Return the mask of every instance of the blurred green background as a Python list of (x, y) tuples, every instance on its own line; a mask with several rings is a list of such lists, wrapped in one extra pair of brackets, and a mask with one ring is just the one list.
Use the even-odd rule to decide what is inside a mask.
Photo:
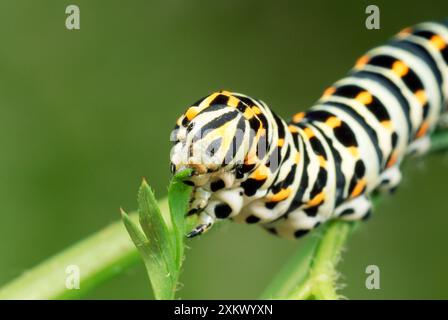
[[(180, 1), (0, 1), (0, 199), (1, 209), (0, 232), (0, 285), (12, 279), (47, 257), (119, 218), (118, 208), (122, 206), (130, 210), (136, 208), (136, 192), (142, 176), (147, 177), (159, 197), (165, 196), (169, 177), (169, 135), (176, 119), (187, 106), (211, 91), (225, 88), (261, 98), (284, 118), (311, 105), (326, 86), (344, 75), (359, 55), (368, 49), (383, 42), (403, 27), (426, 20), (448, 17), (448, 1), (374, 1), (381, 9), (381, 29), (368, 31), (364, 26), (366, 1), (307, 1)], [(434, 155), (407, 164), (399, 192), (382, 203), (371, 220), (362, 226), (349, 242), (340, 268), (343, 293), (350, 298), (448, 298), (447, 202), (448, 159), (446, 155)], [(253, 226), (228, 224), (190, 243), (182, 279), (181, 297), (194, 299), (235, 298), (256, 298), (290, 255), (300, 248), (300, 243), (278, 239)], [(91, 292), (89, 298), (151, 298), (143, 264)], [(65, 28), (65, 7), (70, 4), (78, 4), (81, 11), (81, 31), (70, 31)], [(379, 265), (381, 272), (381, 290), (365, 289), (365, 268), (371, 264)]]

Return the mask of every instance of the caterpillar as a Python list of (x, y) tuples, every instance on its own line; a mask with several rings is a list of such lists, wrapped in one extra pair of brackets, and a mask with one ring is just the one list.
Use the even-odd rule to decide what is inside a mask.
[(187, 109), (177, 121), (171, 138), (174, 143), (170, 157), (172, 174), (191, 167), (193, 173), (184, 183), (193, 186), (188, 215), (198, 214), (199, 224), (186, 236), (191, 237), (204, 233), (217, 221), (227, 219), (242, 223), (258, 224), (273, 234), (290, 239), (299, 238), (329, 219), (360, 220), (369, 218), (372, 208), (370, 197), (373, 192), (391, 193), (401, 181), (400, 163), (406, 155), (423, 155), (430, 147), (429, 134), (435, 130), (442, 114), (446, 110), (448, 95), (448, 21), (423, 23), (402, 30), (384, 45), (374, 48), (359, 58), (347, 76), (331, 85), (309, 110), (295, 114), (288, 123), (274, 113), (263, 101), (238, 93), (222, 90), (202, 98)]

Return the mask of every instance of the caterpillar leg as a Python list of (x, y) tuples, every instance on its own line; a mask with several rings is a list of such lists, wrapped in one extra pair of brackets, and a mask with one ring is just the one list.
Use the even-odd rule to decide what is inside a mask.
[(197, 188), (193, 191), (193, 195), (192, 197), (189, 205), (189, 209), (186, 215), (190, 215), (195, 214), (203, 210), (206, 206), (210, 197), (210, 192), (205, 191), (201, 188)]
[(370, 200), (365, 194), (354, 199), (348, 201), (340, 205), (335, 211), (336, 216), (341, 219), (348, 221), (365, 220), (371, 215), (372, 205)]
[(382, 193), (388, 193), (390, 194), (394, 192), (400, 183), (401, 181), (402, 175), (400, 170), (398, 166), (393, 166), (381, 174), (380, 179), (380, 183), (378, 187), (375, 189)]
[(408, 148), (408, 155), (413, 156), (421, 156), (427, 153), (429, 150), (431, 146), (431, 142), (429, 136), (425, 136), (425, 137), (420, 138), (411, 143)]
[[(186, 237), (192, 238), (205, 232), (212, 227), (216, 220), (221, 220), (229, 218), (236, 215), (240, 212), (243, 205), (243, 198), (240, 188), (233, 189), (229, 189), (218, 191), (212, 194), (206, 202), (206, 206), (202, 210), (199, 216), (199, 223)], [(194, 203), (200, 200), (194, 200), (193, 203)]]
[(295, 239), (299, 238), (303, 236), (316, 227), (321, 223), (321, 219), (318, 215), (313, 217), (308, 215), (302, 210), (297, 210), (292, 212), (285, 217), (283, 217), (278, 220), (263, 226), (266, 230), (273, 234), (277, 235), (283, 238), (291, 239)]
[(186, 235), (188, 238), (192, 238), (201, 234), (205, 232), (210, 229), (213, 225), (215, 221), (215, 219), (214, 218), (203, 211), (199, 216), (199, 224), (191, 231)]

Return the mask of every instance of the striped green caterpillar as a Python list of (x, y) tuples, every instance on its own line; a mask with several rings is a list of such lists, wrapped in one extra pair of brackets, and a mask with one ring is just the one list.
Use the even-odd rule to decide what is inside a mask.
[(171, 155), (171, 172), (175, 173), (186, 168), (193, 168), (193, 174), (186, 182), (194, 187), (188, 213), (199, 215), (199, 224), (188, 236), (195, 236), (209, 229), (215, 221), (229, 218), (237, 222), (259, 224), (272, 233), (287, 238), (298, 238), (329, 219), (359, 220), (368, 218), (372, 208), (370, 197), (373, 191), (392, 192), (401, 180), (400, 164), (406, 154), (424, 154), (430, 147), (429, 134), (436, 128), (442, 113), (446, 111), (448, 95), (448, 22), (423, 23), (403, 30), (386, 44), (373, 49), (361, 57), (346, 77), (334, 83), (308, 111), (295, 114), (289, 124), (280, 118), (262, 101), (242, 94), (226, 91), (215, 92), (192, 105), (178, 120), (172, 138), (174, 145)]

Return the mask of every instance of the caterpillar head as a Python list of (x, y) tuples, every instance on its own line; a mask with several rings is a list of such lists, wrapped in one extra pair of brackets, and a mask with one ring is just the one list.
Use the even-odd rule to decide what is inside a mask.
[(254, 135), (251, 125), (251, 120), (255, 115), (252, 109), (239, 97), (227, 91), (219, 91), (212, 94), (200, 100), (188, 109), (178, 120), (170, 138), (174, 143), (171, 153), (171, 170), (173, 174), (186, 168), (194, 169), (191, 179), (191, 185), (200, 186), (209, 182), (211, 176), (220, 174), (234, 170), (247, 159), (250, 146), (250, 141)]

